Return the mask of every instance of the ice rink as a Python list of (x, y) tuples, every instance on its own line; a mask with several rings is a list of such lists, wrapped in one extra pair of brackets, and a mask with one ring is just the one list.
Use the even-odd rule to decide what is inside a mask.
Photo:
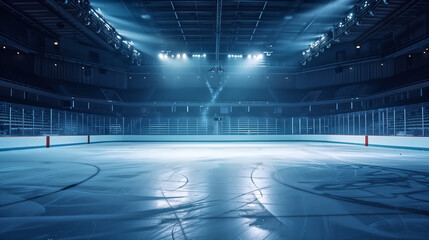
[(413, 150), (328, 143), (294, 142), (249, 143), (106, 143), (0, 152), (0, 239), (231, 239), (429, 239), (429, 152)]

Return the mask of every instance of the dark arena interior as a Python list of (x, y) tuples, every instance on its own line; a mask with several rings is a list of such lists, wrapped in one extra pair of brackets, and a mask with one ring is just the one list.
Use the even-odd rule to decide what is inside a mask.
[(429, 239), (429, 0), (423, 0), (173, 0), (0, 0), (0, 240), (162, 239), (185, 240), (195, 239), (232, 240), (263, 239), (332, 240)]

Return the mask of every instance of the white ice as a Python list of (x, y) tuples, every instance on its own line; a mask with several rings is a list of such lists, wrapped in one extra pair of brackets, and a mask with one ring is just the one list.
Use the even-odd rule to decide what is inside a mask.
[(369, 147), (341, 144), (297, 142), (261, 143), (108, 143), (0, 152), (0, 239), (328, 239), (429, 239), (429, 151)]

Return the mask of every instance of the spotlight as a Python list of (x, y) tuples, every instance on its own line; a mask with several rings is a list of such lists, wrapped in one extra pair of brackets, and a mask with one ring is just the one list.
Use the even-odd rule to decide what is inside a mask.
[(161, 60), (162, 59), (164, 58), (164, 55), (160, 53), (158, 56)]
[(249, 59), (253, 57), (249, 54), (247, 57)]
[(257, 57), (258, 59), (262, 59), (263, 57), (262, 53), (261, 55), (260, 53)]
[(56, 46), (60, 45), (59, 44), (58, 40), (57, 42), (56, 40), (53, 44)]
[(360, 49), (361, 48), (359, 44), (358, 46), (357, 44), (356, 49)]
[(240, 54), (241, 55), (235, 54), (234, 55), (228, 54), (228, 58), (241, 58), (244, 56)]
[(192, 57), (199, 58), (205, 58), (206, 56), (206, 54), (193, 54)]
[(20, 52), (18, 51), (15, 53), (18, 55), (20, 55)]
[(177, 58), (181, 58), (181, 55), (179, 54), (177, 54)]
[(6, 49), (6, 46), (1, 47), (4, 49)]
[[(188, 56), (184, 53), (183, 52), (182, 56), (185, 60), (187, 57)], [(179, 54), (179, 56), (180, 56), (180, 55)]]

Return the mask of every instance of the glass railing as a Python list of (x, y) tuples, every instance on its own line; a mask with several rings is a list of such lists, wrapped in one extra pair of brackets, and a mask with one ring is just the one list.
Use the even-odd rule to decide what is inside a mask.
[(7, 136), (71, 135), (182, 135), (270, 135), (295, 134), (330, 134), (353, 135), (374, 135), (429, 136), (429, 103), (347, 113), (314, 117), (233, 117), (223, 116), (221, 120), (213, 118), (193, 117), (147, 117), (135, 118), (115, 117), (82, 113), (0, 102), (0, 136)]

